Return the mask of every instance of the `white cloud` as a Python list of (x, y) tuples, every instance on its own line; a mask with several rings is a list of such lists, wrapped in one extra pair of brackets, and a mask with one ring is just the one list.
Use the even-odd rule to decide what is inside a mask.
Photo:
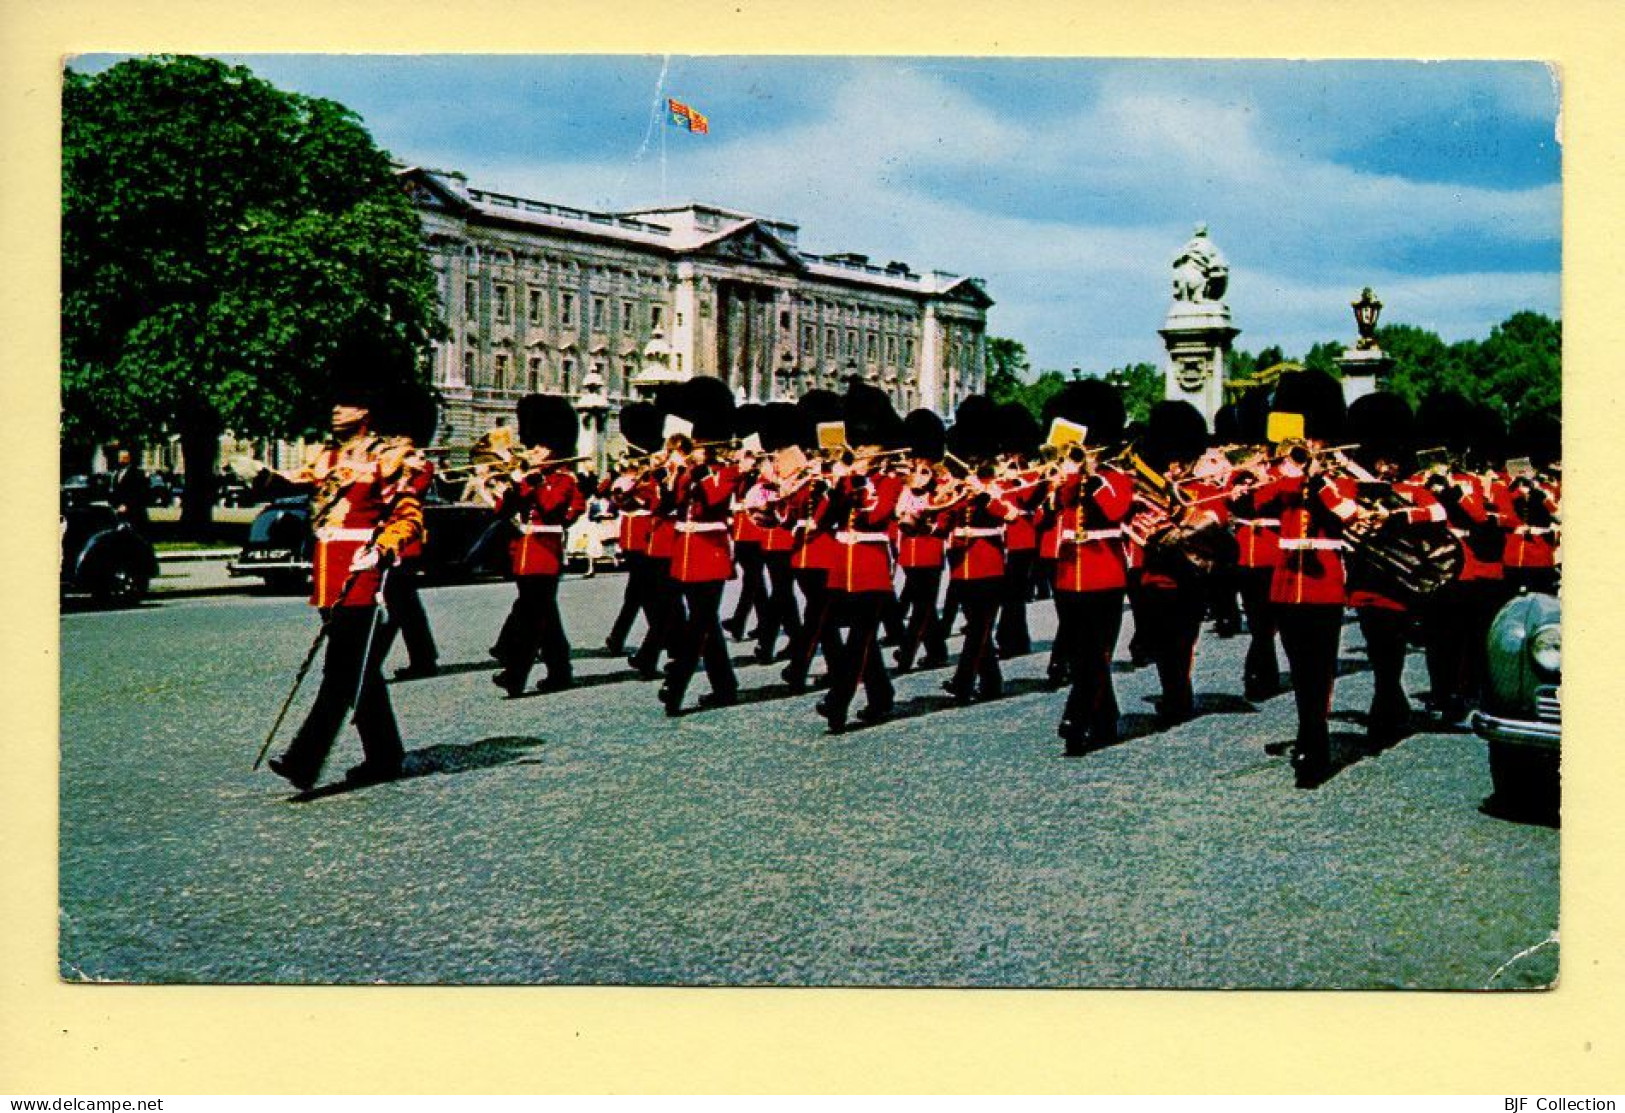
[[(1297, 346), (1353, 332), (1346, 303), (1362, 285), (1373, 284), (1390, 307), (1390, 318), (1434, 328), (1451, 338), (1480, 334), (1518, 307), (1556, 312), (1556, 276), (1548, 274), (1407, 275), (1397, 260), (1429, 242), (1467, 243), (1550, 242), (1560, 235), (1559, 188), (1499, 189), (1438, 184), (1359, 172), (1267, 132), (1247, 99), (1122, 80), (1108, 81), (1093, 103), (1036, 121), (1002, 115), (937, 77), (879, 60), (858, 67), (810, 124), (736, 138), (665, 135), (667, 188), (670, 196), (703, 198), (796, 221), (809, 251), (851, 250), (984, 277), (996, 301), (991, 330), (1024, 340), (1040, 367), (1156, 358), (1168, 291), (1168, 262), (1195, 219), (1206, 219), (1234, 269), (1232, 303), (1247, 346)], [(661, 187), (660, 157), (653, 151), (640, 165), (550, 161), (465, 167), (476, 185), (580, 204), (628, 207), (654, 199)]]

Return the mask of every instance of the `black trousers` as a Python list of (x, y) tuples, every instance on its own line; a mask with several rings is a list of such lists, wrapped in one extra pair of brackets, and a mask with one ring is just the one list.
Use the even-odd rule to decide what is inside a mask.
[(793, 570), (794, 583), (801, 589), (805, 602), (801, 625), (790, 645), (790, 659), (784, 673), (795, 683), (804, 683), (808, 676), (815, 653), (822, 649), (827, 668), (833, 670), (839, 644), (833, 624), (829, 619), (828, 572), (822, 569)]
[(756, 654), (759, 658), (770, 659), (774, 654), (781, 631), (793, 645), (799, 634), (802, 624), (795, 595), (795, 583), (790, 563), (791, 557), (789, 551), (763, 553), (768, 586), (766, 607), (758, 626)]
[(712, 692), (730, 696), (737, 691), (737, 681), (720, 621), (720, 611), (726, 581), (676, 584), (683, 600), (685, 617), (681, 628), (670, 642), (670, 662), (667, 684), (678, 704), (702, 661)]
[(548, 680), (556, 682), (571, 678), (570, 644), (564, 630), (557, 599), (559, 577), (546, 575), (516, 576), (517, 595), (510, 615), (513, 626), (511, 641), (501, 662), (513, 686), (523, 686), (539, 651), (546, 668)]
[(846, 630), (833, 659), (828, 704), (842, 714), (849, 708), (859, 683), (863, 684), (869, 708), (888, 712), (894, 704), (894, 688), (882, 662), (878, 634), (885, 609), (892, 597), (889, 591), (858, 592), (830, 592), (830, 619), (833, 626)]
[(1150, 622), (1145, 613), (1145, 592), (1142, 587), (1143, 575), (1140, 569), (1131, 568), (1126, 572), (1127, 584), (1126, 592), (1134, 625), (1129, 645), (1130, 656), (1134, 664), (1139, 665), (1152, 661), (1151, 636), (1148, 629)]
[(946, 641), (947, 632), (938, 615), (936, 604), (944, 570), (940, 566), (904, 568), (904, 586), (897, 606), (902, 615), (901, 634), (898, 640), (898, 668), (905, 670), (912, 668), (916, 654), (923, 646), (927, 659), (938, 661), (946, 660), (948, 652)]
[(621, 605), (606, 640), (606, 645), (616, 653), (623, 650), (638, 615), (643, 614), (647, 627), (652, 629), (657, 619), (655, 612), (655, 597), (650, 580), (656, 570), (645, 553), (627, 552), (624, 556), (627, 574)]
[(1557, 568), (1522, 568), (1507, 566), (1505, 570), (1505, 586), (1508, 599), (1520, 591), (1545, 593), (1554, 595), (1558, 593), (1560, 578)]
[(996, 638), (1000, 655), (1007, 658), (1021, 656), (1031, 652), (1031, 641), (1027, 612), (1031, 574), (1037, 555), (1035, 549), (1008, 551), (1005, 558), (1004, 585)]
[(1005, 588), (1003, 578), (950, 581), (950, 593), (957, 584), (957, 597), (965, 613), (967, 624), (966, 634), (959, 661), (950, 685), (957, 697), (969, 698), (974, 692), (986, 700), (1002, 695), (1002, 674), (993, 634)]
[(680, 634), (686, 620), (682, 591), (670, 576), (670, 560), (666, 558), (648, 558), (647, 581), (648, 603), (644, 614), (654, 616), (633, 661), (634, 667), (649, 673), (657, 668), (661, 654), (668, 650), (668, 643)]
[(1422, 613), (1424, 645), (1433, 705), (1446, 718), (1455, 719), (1464, 714), (1467, 704), (1478, 702), (1488, 675), (1487, 632), (1499, 607), (1510, 597), (1505, 580), (1456, 581), (1436, 591), (1426, 602)]
[(732, 615), (726, 624), (735, 638), (744, 637), (752, 612), (756, 612), (758, 624), (765, 619), (768, 599), (764, 577), (764, 557), (760, 543), (736, 543), (734, 547), (734, 558), (738, 568), (741, 586), (737, 602)]
[[(329, 613), (322, 679), (314, 703), (283, 757), (295, 779), (317, 779), (352, 705), (356, 710), (355, 720), (366, 762), (385, 768), (398, 766), (405, 753), (381, 669), (395, 633), (392, 624), (381, 620), (374, 606), (333, 608)], [(376, 616), (380, 619), (369, 653), (368, 638)], [(366, 658), (366, 680), (361, 680), (364, 654)]]
[(1115, 741), (1117, 735), (1119, 710), (1111, 674), (1111, 664), (1121, 629), (1124, 595), (1122, 590), (1084, 592), (1056, 591), (1053, 596), (1057, 612), (1068, 630), (1067, 665), (1072, 682), (1062, 719), (1097, 742)]
[(1171, 587), (1143, 584), (1141, 591), (1147, 649), (1156, 666), (1162, 691), (1160, 714), (1166, 723), (1184, 722), (1194, 715), (1192, 676), (1194, 656), (1206, 602), (1201, 579), (1192, 579)]
[(1244, 665), (1244, 692), (1249, 699), (1264, 699), (1280, 690), (1281, 682), (1279, 663), (1275, 642), (1277, 632), (1273, 605), (1269, 601), (1270, 584), (1273, 577), (1273, 568), (1238, 568), (1236, 572), (1242, 605), (1249, 631), (1249, 642)]
[(401, 566), (391, 570), (385, 585), (385, 600), (390, 622), (395, 626), (408, 653), (409, 666), (415, 669), (433, 668), (438, 662), (438, 650), (419, 593), (420, 572), (410, 566)]
[(1274, 604), (1276, 620), (1291, 673), (1298, 721), (1294, 760), (1314, 770), (1324, 770), (1329, 763), (1329, 720), (1336, 674), (1344, 608), (1339, 604)]
[(1053, 557), (1039, 557), (1034, 561), (1030, 598), (1035, 601), (1046, 600), (1052, 598), (1057, 560)]
[(1237, 599), (1241, 568), (1232, 564), (1221, 564), (1211, 570), (1204, 578), (1207, 595), (1207, 615), (1214, 621), (1216, 629), (1227, 636), (1239, 630), (1241, 615)]
[(1409, 728), (1410, 707), (1403, 685), (1403, 673), (1408, 647), (1409, 616), (1407, 612), (1374, 607), (1363, 607), (1356, 611), (1374, 677), (1373, 697), (1368, 716), (1367, 734), (1373, 742), (1387, 744), (1404, 737)]

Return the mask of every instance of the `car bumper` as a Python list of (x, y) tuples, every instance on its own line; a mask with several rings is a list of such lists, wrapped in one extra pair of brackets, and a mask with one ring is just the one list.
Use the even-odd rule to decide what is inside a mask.
[(1532, 720), (1503, 718), (1478, 711), (1472, 713), (1470, 724), (1475, 733), (1492, 743), (1508, 745), (1527, 746), (1557, 751), (1560, 744), (1561, 730), (1560, 723)]
[(310, 562), (300, 561), (236, 561), (227, 563), (227, 572), (229, 576), (235, 577), (298, 574), (304, 575), (310, 573), (312, 566)]

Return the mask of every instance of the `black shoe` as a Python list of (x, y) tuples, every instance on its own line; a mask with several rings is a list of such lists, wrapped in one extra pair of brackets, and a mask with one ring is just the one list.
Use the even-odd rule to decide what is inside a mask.
[(540, 681), (535, 687), (536, 692), (546, 693), (563, 691), (575, 687), (575, 682), (572, 675), (564, 675), (556, 677), (549, 676)]
[(1062, 668), (1048, 670), (1046, 674), (1046, 685), (1049, 690), (1054, 691), (1066, 686), (1069, 680), (1068, 671)]
[(606, 639), (604, 646), (605, 650), (610, 654), (614, 656), (621, 656), (625, 651), (624, 643), (611, 639)]
[(1087, 731), (1070, 721), (1064, 720), (1058, 726), (1057, 733), (1064, 743), (1063, 757), (1078, 757), (1086, 755), (1092, 748)]
[(1002, 698), (1004, 694), (1002, 685), (990, 687), (980, 687), (977, 689), (976, 696), (977, 701), (984, 702), (994, 701)]
[(662, 685), (657, 696), (664, 707), (668, 717), (675, 717), (680, 714), (682, 701), (682, 694), (674, 690), (668, 685)]
[(432, 662), (421, 666), (412, 664), (396, 670), (393, 675), (395, 680), (402, 681), (431, 678), (438, 676), (440, 671), (437, 663)]
[(1323, 757), (1312, 757), (1301, 752), (1294, 752), (1292, 762), (1296, 787), (1303, 789), (1317, 788), (1329, 778), (1330, 770), (1328, 760)]
[(403, 765), (399, 761), (384, 763), (365, 761), (347, 771), (344, 778), (345, 785), (360, 786), (382, 783), (400, 778), (403, 772)]
[(950, 679), (942, 684), (942, 690), (952, 697), (955, 703), (961, 705), (968, 705), (974, 701), (974, 693), (970, 690), (960, 688)]
[(501, 646), (494, 646), (487, 650), (488, 656), (495, 660), (501, 660), (504, 654)]
[(835, 708), (827, 698), (819, 701), (814, 710), (828, 721), (830, 734), (839, 734), (845, 731), (847, 717), (846, 708)]
[(723, 692), (710, 692), (700, 697), (697, 704), (704, 709), (722, 708), (737, 705), (739, 701), (738, 691), (725, 691)]
[(524, 692), (524, 682), (506, 671), (501, 671), (490, 676), (492, 683), (503, 690), (509, 698), (516, 698)]
[(744, 636), (743, 621), (726, 620), (720, 624), (725, 633), (733, 640), (738, 641), (743, 639)]
[(767, 665), (772, 663), (775, 659), (775, 655), (770, 648), (759, 647), (752, 653), (752, 658), (755, 663), (762, 665)]
[(285, 756), (277, 756), (269, 759), (267, 763), (268, 768), (301, 792), (309, 792), (316, 784), (316, 775), (295, 769), (287, 760)]
[(939, 654), (927, 653), (927, 655), (918, 662), (919, 671), (931, 671), (945, 667), (951, 662), (947, 654)]

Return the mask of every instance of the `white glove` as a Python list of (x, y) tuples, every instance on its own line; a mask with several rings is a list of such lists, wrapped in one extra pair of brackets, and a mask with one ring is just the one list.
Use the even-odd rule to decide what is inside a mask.
[(350, 572), (358, 572), (376, 567), (380, 561), (380, 553), (374, 548), (368, 545), (357, 552), (350, 565)]

